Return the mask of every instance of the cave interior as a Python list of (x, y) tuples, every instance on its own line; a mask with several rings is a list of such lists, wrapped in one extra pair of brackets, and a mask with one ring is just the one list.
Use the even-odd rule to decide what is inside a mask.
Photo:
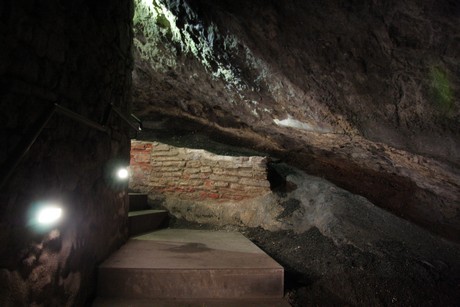
[[(0, 244), (0, 306), (90, 306), (97, 294), (97, 268), (130, 238), (130, 193), (147, 194), (149, 209), (167, 210), (170, 228), (240, 232), (285, 268), (284, 302), (293, 306), (328, 305), (367, 306), (456, 306), (460, 301), (460, 5), (457, 0), (360, 1), (244, 0), (85, 0), (67, 1), (3, 0), (0, 4)], [(35, 218), (38, 211), (45, 203), (54, 204), (49, 214), (62, 217), (58, 224), (47, 227), (38, 225), (48, 217)]]

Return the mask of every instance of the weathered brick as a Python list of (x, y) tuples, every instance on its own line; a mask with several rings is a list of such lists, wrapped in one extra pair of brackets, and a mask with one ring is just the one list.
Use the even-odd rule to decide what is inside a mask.
[(191, 168), (197, 168), (201, 166), (202, 165), (200, 161), (196, 160), (191, 160), (193, 161), (189, 161), (186, 163), (186, 167)]
[(201, 198), (204, 199), (208, 198), (213, 199), (217, 199), (221, 196), (217, 193), (203, 192), (201, 192), (200, 195)]
[(168, 145), (164, 144), (157, 143), (159, 144), (155, 144), (155, 147), (154, 145), (153, 150), (157, 152), (164, 151), (168, 151), (172, 148)]
[(171, 156), (175, 156), (179, 155), (179, 152), (177, 150), (159, 151), (155, 151), (155, 150), (151, 152), (152, 157), (158, 157)]
[(229, 185), (229, 183), (227, 182), (222, 182), (218, 181), (214, 183), (214, 186), (217, 187), (228, 187)]
[(182, 172), (182, 168), (178, 167), (160, 167), (162, 168), (158, 168), (158, 172), (159, 171), (163, 173), (168, 172)]
[(151, 183), (150, 186), (153, 187), (157, 188), (162, 187), (168, 186), (167, 185), (167, 184), (160, 182), (153, 182), (155, 183)]
[(170, 161), (168, 162), (163, 162), (162, 165), (164, 166), (179, 167), (183, 167), (187, 164), (186, 163), (185, 161)]
[(181, 156), (154, 156), (156, 157), (152, 157), (152, 161), (158, 161), (156, 162), (163, 161), (183, 161)]
[(262, 180), (246, 178), (241, 178), (239, 181), (240, 184), (245, 185), (261, 187), (265, 187), (269, 188), (270, 186), (270, 182), (269, 184), (268, 180)]
[[(240, 157), (218, 156), (199, 150), (190, 150), (173, 147), (169, 145), (154, 142), (152, 158), (147, 160), (145, 156), (151, 156), (148, 152), (140, 150), (132, 152), (131, 159), (138, 168), (138, 177), (136, 185), (141, 185), (147, 174), (150, 180), (147, 184), (157, 192), (171, 194), (186, 199), (216, 199), (216, 201), (233, 200), (240, 200), (246, 198), (251, 198), (269, 192), (269, 184), (267, 180), (266, 165), (264, 157)], [(146, 144), (137, 144), (143, 146)]]
[(203, 166), (205, 167), (201, 167), (200, 170), (202, 173), (210, 173), (212, 172), (212, 168), (208, 166)]
[(249, 169), (245, 168), (241, 169), (238, 169), (238, 171), (236, 173), (237, 176), (244, 177), (253, 177), (253, 171)]
[(131, 144), (131, 151), (150, 151), (152, 148), (152, 143), (146, 142), (132, 141)]
[(198, 168), (185, 168), (184, 171), (185, 174), (193, 174), (200, 173), (200, 169)]
[(182, 173), (183, 172), (165, 172), (167, 173), (163, 173), (163, 177), (181, 177)]
[(203, 186), (206, 188), (213, 188), (215, 183), (214, 181), (210, 180), (206, 180), (203, 182)]
[(237, 182), (241, 179), (240, 178), (235, 176), (233, 176), (213, 175), (215, 174), (211, 175), (210, 174), (210, 179), (216, 181), (236, 182)]
[(223, 168), (230, 169), (236, 169), (240, 166), (232, 162), (224, 161), (219, 161), (218, 163), (218, 167), (219, 166)]
[(178, 182), (180, 184), (178, 185), (185, 186), (199, 186), (203, 185), (203, 181), (201, 180), (188, 180), (184, 181), (182, 180)]
[(267, 176), (268, 176), (266, 171), (257, 171), (257, 170), (253, 172), (253, 178), (258, 179), (260, 179), (267, 180)]
[(242, 191), (251, 191), (258, 190), (261, 188), (259, 187), (254, 186), (250, 185), (247, 185), (235, 183), (231, 183), (233, 184), (230, 184), (230, 189), (232, 189)]
[(136, 162), (140, 163), (145, 162), (149, 162), (150, 160), (150, 154), (138, 153), (140, 154), (134, 154), (133, 156), (133, 160)]

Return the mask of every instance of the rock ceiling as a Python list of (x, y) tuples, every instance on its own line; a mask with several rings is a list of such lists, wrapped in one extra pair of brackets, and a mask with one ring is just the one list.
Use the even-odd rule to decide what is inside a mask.
[(135, 37), (135, 65), (133, 75), (133, 110), (153, 129), (193, 134), (200, 133), (214, 139), (263, 152), (315, 175), (323, 177), (354, 193), (365, 196), (374, 203), (437, 233), (455, 239), (460, 237), (460, 108), (458, 102), (460, 91), (460, 4), (456, 1), (313, 1), (291, 0), (282, 1), (204, 0), (136, 0), (134, 21)]

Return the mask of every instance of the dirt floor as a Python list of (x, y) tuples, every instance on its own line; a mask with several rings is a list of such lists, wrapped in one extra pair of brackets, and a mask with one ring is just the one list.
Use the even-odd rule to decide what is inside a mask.
[(417, 252), (398, 242), (385, 241), (379, 242), (379, 253), (362, 250), (347, 244), (338, 246), (330, 238), (324, 237), (316, 227), (298, 235), (290, 231), (269, 232), (260, 228), (243, 228), (234, 226), (220, 227), (213, 225), (192, 223), (184, 220), (173, 219), (170, 225), (174, 228), (211, 229), (238, 230), (250, 239), (285, 268), (285, 298), (293, 306), (460, 306), (460, 274), (451, 265), (440, 260), (432, 263), (422, 260), (417, 256)]

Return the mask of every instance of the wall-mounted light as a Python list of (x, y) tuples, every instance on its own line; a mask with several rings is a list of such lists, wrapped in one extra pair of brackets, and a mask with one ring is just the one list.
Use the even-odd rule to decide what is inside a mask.
[(27, 214), (27, 226), (32, 228), (35, 231), (39, 233), (46, 232), (57, 226), (61, 223), (63, 218), (65, 214), (64, 207), (59, 203), (55, 201), (39, 201), (32, 203), (30, 208)]
[(117, 177), (122, 180), (126, 180), (129, 176), (129, 172), (127, 168), (123, 167), (121, 168), (119, 168), (116, 173)]
[(56, 205), (51, 204), (49, 205), (43, 205), (45, 206), (39, 208), (36, 214), (36, 220), (39, 224), (44, 226), (48, 225), (52, 225), (56, 223), (61, 219), (62, 215), (62, 208)]

